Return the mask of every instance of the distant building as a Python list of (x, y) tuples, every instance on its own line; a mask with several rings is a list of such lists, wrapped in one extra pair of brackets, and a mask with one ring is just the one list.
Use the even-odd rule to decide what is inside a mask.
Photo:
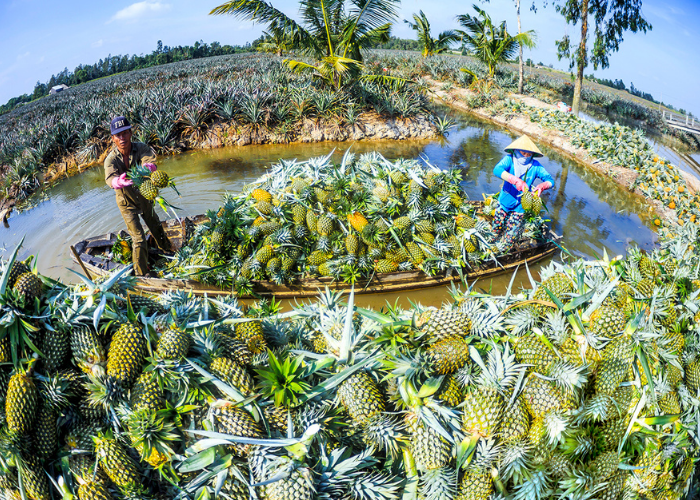
[(64, 84), (60, 84), (55, 86), (50, 89), (49, 94), (51, 94), (52, 95), (62, 91), (69, 88), (68, 86)]

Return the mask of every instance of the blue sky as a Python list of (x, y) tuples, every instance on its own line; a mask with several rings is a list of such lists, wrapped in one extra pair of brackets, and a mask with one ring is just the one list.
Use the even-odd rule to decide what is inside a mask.
[[(4, 50), (0, 54), (0, 104), (22, 93), (31, 93), (37, 80), (43, 82), (66, 67), (71, 71), (79, 64), (93, 63), (110, 54), (141, 54), (153, 52), (159, 39), (170, 46), (191, 44), (200, 39), (208, 43), (218, 41), (222, 44), (242, 44), (258, 37), (263, 27), (227, 16), (209, 16), (208, 12), (223, 1), (159, 0), (98, 2), (83, 0), (0, 0), (0, 43)], [(650, 0), (643, 3), (643, 14), (654, 27), (647, 35), (627, 33), (620, 51), (610, 56), (610, 68), (604, 71), (587, 68), (586, 73), (610, 79), (621, 78), (628, 87), (632, 81), (636, 87), (675, 106), (700, 114), (700, 97), (695, 88), (700, 79), (700, 65), (694, 48), (700, 38), (700, 2), (693, 0)], [(517, 30), (514, 0), (493, 0), (487, 3), (451, 0), (432, 1), (409, 0), (402, 2), (400, 19), (410, 18), (411, 14), (423, 9), (436, 32), (457, 27), (454, 16), (472, 11), (471, 4), (476, 3), (489, 12), (494, 20), (507, 20), (510, 32)], [(551, 5), (542, 9), (543, 0), (535, 0), (540, 7), (535, 14), (529, 10), (530, 0), (523, 0), (522, 15), (523, 29), (534, 29), (538, 35), (538, 48), (526, 52), (526, 57), (565, 70), (569, 64), (557, 60), (554, 41), (566, 33), (577, 43), (578, 29), (565, 23)], [(290, 15), (296, 15), (298, 2), (289, 0), (271, 0), (274, 5)], [(414, 33), (400, 20), (394, 27), (394, 36), (413, 39)]]

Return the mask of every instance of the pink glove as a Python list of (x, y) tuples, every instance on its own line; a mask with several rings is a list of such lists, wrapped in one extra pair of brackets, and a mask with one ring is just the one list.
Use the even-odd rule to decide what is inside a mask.
[(535, 188), (535, 191), (540, 198), (541, 196), (543, 191), (544, 191), (551, 188), (552, 187), (552, 183), (548, 181), (547, 182), (541, 183)]
[(150, 171), (152, 173), (157, 170), (157, 166), (153, 163), (147, 163), (143, 165), (145, 166), (144, 167), (148, 168)]
[(134, 185), (132, 180), (127, 179), (127, 173), (124, 173), (119, 176), (112, 179), (111, 185), (113, 189), (120, 189)]
[(516, 187), (519, 191), (523, 192), (528, 190), (527, 183), (521, 179), (509, 173), (503, 172), (502, 179), (510, 183)]

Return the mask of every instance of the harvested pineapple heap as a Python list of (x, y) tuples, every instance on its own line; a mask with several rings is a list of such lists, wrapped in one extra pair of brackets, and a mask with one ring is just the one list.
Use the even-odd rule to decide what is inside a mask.
[(260, 303), (244, 312), (234, 298), (213, 301), (176, 293), (150, 299), (129, 294), (131, 280), (122, 272), (104, 281), (67, 287), (40, 276), (12, 259), (1, 266), (0, 409), (0, 498), (48, 499), (76, 493), (80, 500), (203, 498), (291, 500), (306, 499), (486, 499), (492, 493), (516, 500), (568, 498), (629, 499), (678, 499), (688, 491), (699, 448), (700, 405), (699, 308), (700, 283), (697, 227), (688, 225), (650, 255), (634, 250), (624, 259), (552, 264), (532, 288), (496, 296), (454, 291), (454, 302), (441, 308), (373, 311), (353, 307), (352, 297), (328, 293), (281, 315), (275, 302)]
[[(491, 236), (490, 224), (477, 214), (478, 206), (465, 199), (459, 170), (445, 171), (410, 160), (388, 161), (375, 152), (357, 157), (347, 154), (340, 165), (332, 165), (329, 156), (301, 162), (282, 161), (238, 196), (227, 196), (218, 211), (208, 213), (210, 221), (200, 227), (191, 240), (162, 271), (164, 277), (189, 277), (209, 283), (236, 288), (240, 294), (250, 294), (252, 280), (268, 280), (278, 284), (288, 283), (309, 276), (328, 276), (350, 283), (381, 273), (418, 269), (432, 275), (445, 270), (473, 265), (498, 253), (499, 249), (488, 244)], [(543, 222), (537, 215), (542, 206), (535, 203), (527, 236), (536, 236), (543, 228)]]

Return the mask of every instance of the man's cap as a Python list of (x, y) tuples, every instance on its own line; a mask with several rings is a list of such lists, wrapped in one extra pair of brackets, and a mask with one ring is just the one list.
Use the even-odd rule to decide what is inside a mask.
[(110, 133), (113, 135), (117, 134), (121, 132), (132, 128), (130, 122), (123, 116), (118, 116), (113, 118), (110, 124)]
[(506, 152), (512, 154), (514, 150), (523, 150), (528, 151), (533, 153), (533, 158), (542, 157), (544, 156), (533, 142), (528, 136), (524, 135), (514, 141), (509, 145), (505, 149)]

